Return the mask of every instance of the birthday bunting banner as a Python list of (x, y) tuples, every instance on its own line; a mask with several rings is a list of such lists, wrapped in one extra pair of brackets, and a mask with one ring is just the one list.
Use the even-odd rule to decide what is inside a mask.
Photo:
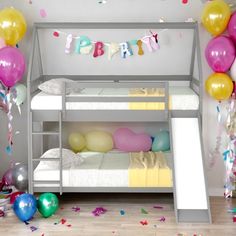
[(56, 38), (62, 33), (66, 35), (65, 52), (67, 54), (75, 53), (80, 54), (88, 54), (92, 53), (94, 58), (96, 58), (105, 55), (105, 51), (110, 61), (115, 54), (120, 53), (121, 58), (126, 58), (133, 55), (132, 47), (137, 47), (139, 56), (144, 56), (144, 50), (143, 46), (147, 48), (149, 52), (154, 52), (161, 48), (160, 47), (158, 39), (158, 34), (150, 30), (150, 34), (145, 36), (140, 39), (135, 39), (119, 43), (115, 42), (110, 42), (94, 41), (85, 35), (75, 36), (72, 34), (67, 34), (63, 32), (56, 30), (53, 34)]

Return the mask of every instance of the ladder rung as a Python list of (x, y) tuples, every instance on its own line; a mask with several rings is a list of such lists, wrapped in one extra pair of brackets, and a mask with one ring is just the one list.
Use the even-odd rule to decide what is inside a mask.
[(60, 161), (60, 158), (35, 158), (31, 160), (35, 162), (40, 161)]
[(36, 180), (32, 182), (34, 183), (32, 184), (60, 184), (60, 181), (58, 180), (50, 180), (52, 181), (48, 180), (50, 181), (44, 180)]
[(33, 135), (59, 135), (59, 132), (32, 132)]

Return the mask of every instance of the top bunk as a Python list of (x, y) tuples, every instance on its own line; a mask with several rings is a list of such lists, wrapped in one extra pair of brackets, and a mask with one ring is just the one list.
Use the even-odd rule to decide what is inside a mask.
[[(202, 113), (202, 77), (198, 29), (198, 24), (194, 22), (172, 23), (123, 23), (34, 23), (33, 42), (27, 82), (28, 92), (28, 110), (32, 112), (34, 120), (47, 121), (58, 119), (58, 111), (63, 113), (63, 120), (70, 121), (166, 121), (170, 117), (195, 117)], [(100, 56), (95, 56), (96, 42), (102, 42), (104, 54)], [(124, 55), (121, 48), (124, 41), (132, 51), (131, 57), (127, 51)], [(117, 53), (112, 53), (111, 43), (114, 47), (118, 45)], [(146, 37), (151, 43), (151, 50), (145, 42)], [(90, 46), (90, 53), (86, 53), (86, 46)], [(87, 38), (91, 43), (87, 45)], [(85, 51), (80, 51), (83, 46)], [(55, 91), (55, 87), (60, 89)], [(158, 44), (153, 46), (154, 42)]]

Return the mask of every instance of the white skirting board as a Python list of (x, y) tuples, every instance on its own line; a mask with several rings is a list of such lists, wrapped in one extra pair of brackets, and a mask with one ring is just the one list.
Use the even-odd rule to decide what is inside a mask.
[(172, 132), (173, 150), (175, 173), (175, 181), (177, 210), (208, 210), (208, 199), (206, 191), (204, 172), (202, 156), (201, 144), (199, 128), (198, 118), (171, 118), (172, 126)]

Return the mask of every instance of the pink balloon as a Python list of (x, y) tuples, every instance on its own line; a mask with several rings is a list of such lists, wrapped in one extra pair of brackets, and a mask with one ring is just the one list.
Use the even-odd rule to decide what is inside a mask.
[(121, 128), (117, 130), (116, 130), (113, 136), (114, 142), (117, 149), (128, 152), (135, 152), (144, 151), (148, 151), (150, 150), (152, 145), (152, 141), (151, 137), (147, 134), (137, 134), (127, 128)]
[(9, 186), (13, 185), (13, 179), (12, 172), (12, 168), (11, 168), (7, 170), (4, 174), (2, 178), (2, 182), (3, 182), (5, 186)]
[(230, 36), (236, 44), (236, 12), (231, 16), (228, 26), (228, 32)]
[(10, 197), (10, 204), (14, 204), (15, 201), (17, 197), (25, 193), (23, 192), (15, 192), (11, 194)]
[(21, 80), (25, 71), (25, 61), (24, 57), (20, 51), (19, 49), (13, 47), (7, 46), (8, 47), (1, 48), (0, 51), (0, 80), (6, 87), (10, 87), (14, 86), (17, 82)]
[(229, 37), (225, 36), (218, 36), (220, 37), (216, 37), (211, 40), (210, 41), (207, 46), (205, 52), (206, 59), (209, 65), (215, 72), (224, 73), (228, 71), (233, 63), (235, 58), (235, 49), (234, 45), (232, 41)]

